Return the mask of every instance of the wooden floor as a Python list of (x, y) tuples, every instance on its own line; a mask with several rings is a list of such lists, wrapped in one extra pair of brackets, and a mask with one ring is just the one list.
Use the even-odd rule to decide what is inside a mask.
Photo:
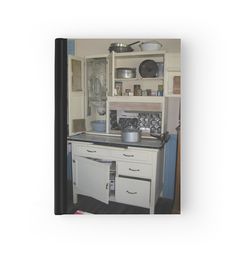
[[(149, 214), (149, 209), (133, 206), (119, 203), (115, 202), (111, 202), (108, 204), (106, 204), (90, 197), (79, 195), (79, 200), (78, 204), (74, 205), (72, 201), (72, 187), (70, 183), (69, 182), (67, 193), (68, 193), (67, 202), (67, 213), (69, 214), (73, 214), (77, 210), (79, 210), (95, 214)], [(172, 214), (173, 200), (168, 199), (160, 198), (155, 207), (155, 214)]]

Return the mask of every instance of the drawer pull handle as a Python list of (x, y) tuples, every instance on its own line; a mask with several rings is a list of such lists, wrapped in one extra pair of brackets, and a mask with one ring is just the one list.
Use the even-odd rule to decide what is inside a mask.
[(127, 190), (126, 192), (130, 194), (137, 194), (137, 192), (131, 192)]
[(130, 171), (141, 171), (138, 169), (133, 169), (129, 168)]
[(128, 157), (134, 157), (134, 155), (131, 155), (123, 154), (123, 156)]
[(87, 152), (94, 153), (97, 151), (91, 150), (87, 150)]

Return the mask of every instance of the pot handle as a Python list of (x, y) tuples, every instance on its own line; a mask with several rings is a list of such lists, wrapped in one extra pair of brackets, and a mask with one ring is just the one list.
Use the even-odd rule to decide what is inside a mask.
[(140, 41), (136, 41), (136, 42), (129, 44), (126, 46), (128, 47), (138, 43), (140, 43)]

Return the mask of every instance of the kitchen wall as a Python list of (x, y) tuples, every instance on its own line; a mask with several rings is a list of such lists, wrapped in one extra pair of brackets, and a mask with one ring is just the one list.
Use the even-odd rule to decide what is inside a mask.
[(167, 131), (171, 134), (175, 134), (177, 133), (176, 128), (179, 124), (179, 120), (180, 104), (180, 98), (168, 98), (168, 106), (167, 123)]
[(177, 135), (175, 134), (171, 134), (170, 137), (169, 141), (167, 142), (165, 146), (164, 157), (164, 172), (163, 176), (164, 180), (163, 191), (163, 197), (169, 199), (174, 199), (175, 178), (176, 161), (177, 153)]
[(76, 40), (72, 39), (68, 39), (67, 42), (67, 51), (68, 55), (75, 55), (76, 44)]

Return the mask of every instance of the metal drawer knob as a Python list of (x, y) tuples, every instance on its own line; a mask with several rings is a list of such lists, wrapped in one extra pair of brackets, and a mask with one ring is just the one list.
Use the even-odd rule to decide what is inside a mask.
[(141, 171), (138, 169), (133, 169), (129, 168), (130, 171)]
[(123, 154), (123, 156), (128, 157), (134, 157), (134, 155), (131, 155)]
[(137, 192), (131, 192), (127, 190), (126, 192), (129, 194), (137, 194)]
[(87, 152), (94, 153), (97, 151), (91, 150), (87, 150)]

